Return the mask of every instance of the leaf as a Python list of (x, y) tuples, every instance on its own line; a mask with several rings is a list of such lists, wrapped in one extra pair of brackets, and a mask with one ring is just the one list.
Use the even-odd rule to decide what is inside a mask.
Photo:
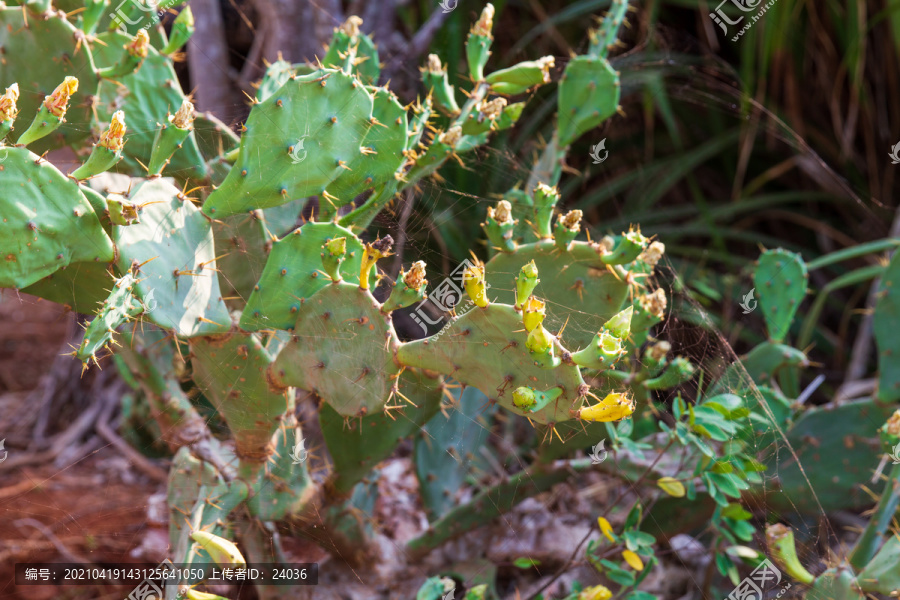
[(519, 557), (514, 560), (513, 563), (514, 566), (521, 569), (528, 569), (541, 564), (541, 561), (535, 559), (524, 557)]
[(635, 582), (635, 577), (634, 573), (620, 569), (618, 568), (607, 570), (606, 576), (611, 580), (624, 586), (632, 586)]
[(721, 511), (723, 517), (741, 521), (747, 520), (751, 518), (752, 514), (744, 509), (739, 503), (731, 503)]
[(657, 480), (657, 485), (665, 492), (671, 496), (676, 497), (684, 497), (686, 493), (684, 485), (679, 481), (671, 477), (664, 477)]

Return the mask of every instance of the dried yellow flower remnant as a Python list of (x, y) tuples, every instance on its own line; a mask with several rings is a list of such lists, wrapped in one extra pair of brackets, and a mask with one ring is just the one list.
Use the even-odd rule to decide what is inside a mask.
[(363, 20), (359, 17), (354, 15), (349, 17), (341, 26), (340, 30), (349, 37), (355, 37), (359, 35), (360, 31), (359, 27), (363, 24)]
[(565, 228), (571, 231), (580, 231), (580, 225), (583, 214), (582, 210), (574, 209), (559, 217), (559, 220)]
[(15, 119), (18, 113), (17, 106), (17, 101), (19, 97), (19, 88), (17, 83), (14, 83), (8, 87), (5, 92), (0, 98), (0, 121), (7, 121)]
[(652, 267), (656, 266), (664, 254), (665, 250), (665, 247), (663, 243), (657, 241), (653, 242), (639, 255), (638, 260), (642, 261)]
[(482, 102), (478, 110), (488, 119), (493, 120), (499, 117), (507, 104), (507, 99), (499, 97), (487, 102)]
[(897, 410), (888, 420), (885, 427), (885, 430), (887, 434), (895, 436), (900, 436), (900, 410)]
[(487, 211), (489, 217), (494, 219), (499, 224), (503, 225), (512, 222), (511, 204), (505, 200), (500, 200), (495, 208), (493, 207), (488, 207)]
[(654, 292), (640, 296), (639, 301), (642, 309), (646, 312), (659, 318), (663, 318), (667, 304), (667, 300), (665, 292), (661, 287)]
[(495, 10), (492, 4), (488, 3), (484, 8), (478, 21), (473, 26), (471, 30), (471, 34), (486, 37), (491, 37), (491, 33), (493, 25), (493, 19)]
[(183, 130), (191, 129), (194, 118), (195, 107), (189, 100), (184, 100), (182, 104), (173, 117), (172, 120), (173, 125)]
[(452, 127), (447, 131), (440, 134), (438, 139), (442, 143), (451, 147), (454, 147), (462, 137), (461, 127), (457, 125)]
[(64, 81), (55, 89), (53, 93), (45, 98), (44, 103), (45, 108), (53, 115), (60, 119), (64, 117), (67, 109), (70, 96), (77, 91), (79, 83), (78, 78), (67, 76)]
[(536, 61), (540, 67), (542, 71), (542, 76), (544, 83), (550, 83), (550, 75), (549, 70), (555, 66), (555, 58), (552, 56), (546, 56)]
[(413, 263), (409, 271), (404, 276), (404, 282), (408, 288), (419, 290), (423, 285), (427, 285), (427, 281), (425, 278), (425, 262), (420, 260)]
[(137, 33), (132, 41), (125, 45), (125, 49), (131, 56), (143, 59), (148, 55), (149, 43), (149, 38), (146, 30), (142, 29), (137, 32)]
[(444, 73), (444, 68), (441, 62), (439, 57), (435, 54), (429, 54), (427, 58), (426, 64), (426, 68), (430, 73), (440, 75)]
[(126, 129), (123, 111), (118, 111), (113, 114), (109, 128), (102, 133), (100, 138), (99, 145), (112, 151), (117, 152), (121, 151), (124, 145), (124, 136)]

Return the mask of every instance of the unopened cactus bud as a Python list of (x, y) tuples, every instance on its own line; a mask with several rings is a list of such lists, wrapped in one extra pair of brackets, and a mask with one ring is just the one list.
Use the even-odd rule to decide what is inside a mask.
[(401, 272), (400, 282), (395, 285), (388, 299), (384, 304), (381, 311), (386, 313), (409, 306), (424, 299), (428, 282), (425, 278), (425, 265), (424, 261), (418, 261), (413, 264), (408, 272)]
[(797, 556), (793, 530), (779, 523), (767, 526), (766, 537), (769, 553), (777, 565), (790, 576), (799, 582), (810, 585), (816, 578), (804, 568)]
[(677, 386), (688, 381), (693, 377), (695, 370), (694, 365), (687, 359), (683, 357), (675, 357), (669, 364), (663, 373), (657, 377), (647, 380), (644, 384), (647, 389), (654, 390), (666, 390)]
[(485, 269), (483, 265), (478, 264), (468, 267), (464, 272), (463, 281), (467, 293), (474, 304), (480, 308), (484, 308), (488, 306), (489, 302), (486, 295)]
[(194, 114), (194, 105), (186, 98), (174, 115), (169, 115), (166, 123), (157, 131), (148, 165), (148, 171), (151, 176), (159, 175), (168, 164), (175, 152), (179, 149), (190, 134), (193, 128)]
[(484, 80), (483, 70), (491, 53), (489, 49), (493, 39), (491, 31), (493, 26), (494, 8), (489, 2), (484, 8), (478, 20), (471, 29), (466, 44), (467, 60), (471, 77), (474, 81), (479, 82)]
[(323, 246), (323, 251), (320, 255), (323, 265), (325, 271), (334, 283), (338, 283), (342, 280), (342, 276), (340, 272), (340, 266), (346, 255), (346, 237), (340, 237), (327, 240)]
[(536, 286), (541, 281), (538, 278), (538, 270), (533, 260), (522, 266), (519, 273), (516, 278), (516, 301), (515, 308), (519, 311), (533, 292)]
[(246, 561), (234, 543), (222, 537), (203, 531), (193, 531), (190, 536), (209, 556), (217, 565), (246, 565)]
[(524, 304), (523, 317), (523, 323), (527, 332), (531, 332), (536, 326), (542, 324), (546, 315), (545, 303), (534, 296), (530, 296)]
[(542, 239), (548, 239), (552, 237), (551, 230), (551, 223), (554, 210), (560, 198), (560, 194), (556, 187), (549, 186), (540, 181), (534, 189), (534, 198), (535, 224), (538, 236)]
[(509, 95), (515, 95), (523, 93), (536, 86), (542, 85), (550, 82), (550, 69), (555, 66), (555, 60), (553, 56), (546, 56), (538, 60), (522, 62), (509, 68), (493, 72), (486, 77), (486, 82), (490, 84), (493, 91), (500, 94)]
[(635, 406), (633, 399), (625, 393), (610, 393), (604, 399), (599, 401), (596, 405), (577, 410), (577, 418), (587, 421), (596, 422), (612, 422), (619, 421), (628, 417), (634, 412)]
[(122, 157), (122, 150), (124, 146), (124, 137), (126, 129), (124, 111), (116, 111), (112, 116), (110, 126), (101, 134), (99, 142), (94, 147), (86, 162), (72, 173), (71, 177), (80, 180), (89, 178), (104, 172), (116, 164)]
[(595, 585), (583, 589), (578, 595), (577, 600), (610, 600), (613, 594), (608, 588), (602, 585)]
[(528, 387), (520, 387), (513, 391), (513, 402), (516, 407), (526, 410), (531, 409), (536, 403), (534, 390)]
[(372, 268), (379, 259), (389, 256), (393, 245), (393, 241), (392, 236), (388, 235), (383, 238), (378, 239), (372, 243), (366, 243), (361, 265), (360, 278), (360, 289), (369, 289), (369, 275)]
[(511, 252), (515, 251), (516, 245), (513, 239), (514, 228), (517, 221), (512, 218), (511, 205), (507, 200), (500, 200), (495, 208), (491, 207), (487, 207), (487, 220), (482, 225), (489, 239), (494, 246), (505, 252)]
[(600, 256), (601, 261), (608, 265), (619, 265), (631, 263), (642, 253), (648, 241), (648, 239), (641, 234), (639, 230), (632, 230), (624, 234), (618, 244), (611, 253)]
[(139, 69), (148, 54), (149, 48), (149, 37), (145, 29), (140, 29), (132, 40), (124, 45), (125, 52), (116, 64), (96, 71), (100, 77), (107, 79), (126, 76), (135, 72)]
[(455, 98), (454, 88), (449, 82), (447, 73), (438, 56), (434, 54), (430, 54), (427, 59), (426, 66), (422, 71), (422, 77), (425, 88), (430, 92), (440, 108), (453, 115), (459, 114), (460, 110)]
[(555, 245), (562, 250), (567, 250), (580, 231), (583, 212), (576, 209), (558, 217), (557, 225), (554, 234)]
[(654, 241), (638, 256), (638, 260), (643, 262), (652, 268), (656, 266), (661, 259), (665, 252), (665, 245), (659, 241)]
[(17, 102), (19, 95), (19, 88), (17, 83), (12, 83), (0, 98), (0, 142), (5, 137), (12, 128), (16, 117), (18, 113)]
[(186, 44), (192, 36), (195, 30), (195, 24), (193, 15), (189, 4), (181, 10), (172, 25), (167, 45), (159, 52), (165, 55), (170, 55), (176, 52)]
[(18, 138), (17, 143), (21, 145), (26, 145), (44, 137), (57, 129), (65, 120), (65, 116), (71, 95), (77, 91), (79, 82), (75, 77), (67, 76), (63, 82), (49, 95), (45, 99), (29, 128)]

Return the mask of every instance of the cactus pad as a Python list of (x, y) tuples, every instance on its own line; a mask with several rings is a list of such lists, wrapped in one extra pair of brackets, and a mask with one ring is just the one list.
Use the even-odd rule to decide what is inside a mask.
[(766, 323), (770, 340), (777, 342), (783, 341), (788, 333), (790, 325), (806, 293), (808, 276), (806, 265), (799, 255), (782, 249), (778, 249), (764, 252), (759, 258), (753, 279), (758, 298)]
[(893, 402), (900, 399), (900, 352), (900, 282), (900, 252), (895, 252), (881, 280), (873, 320), (873, 328), (879, 354), (878, 399), (883, 402)]
[(616, 112), (619, 103), (620, 93), (619, 75), (605, 58), (586, 56), (577, 56), (568, 63), (558, 86), (558, 114), (557, 133), (560, 147), (566, 147), (586, 132), (596, 127)]
[(219, 218), (256, 208), (266, 208), (283, 204), (293, 199), (321, 194), (329, 184), (343, 174), (348, 166), (362, 154), (361, 144), (372, 124), (373, 99), (356, 78), (342, 72), (325, 69), (310, 75), (290, 79), (269, 98), (253, 106), (242, 137), (239, 156), (224, 182), (207, 199), (202, 211), (209, 217)]
[(67, 178), (53, 166), (24, 148), (6, 148), (7, 157), (0, 167), (0, 287), (24, 288), (65, 266), (78, 261), (107, 263), (113, 260), (114, 248), (91, 205), (74, 181)]

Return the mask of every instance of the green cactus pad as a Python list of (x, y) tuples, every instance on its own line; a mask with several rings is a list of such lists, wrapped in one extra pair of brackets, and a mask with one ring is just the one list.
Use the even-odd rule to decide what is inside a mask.
[(293, 329), (299, 311), (304, 301), (331, 282), (324, 273), (320, 255), (322, 246), (328, 239), (347, 237), (347, 255), (341, 266), (341, 272), (345, 281), (358, 283), (364, 249), (359, 240), (349, 230), (331, 223), (307, 223), (274, 244), (256, 287), (248, 299), (240, 321), (241, 328), (248, 331), (264, 329)]
[[(124, 110), (129, 128), (123, 152), (124, 158), (118, 167), (118, 171), (137, 176), (146, 175), (146, 170), (137, 161), (146, 162), (151, 153), (159, 125), (165, 123), (168, 114), (173, 113), (180, 107), (185, 98), (175, 73), (171, 59), (151, 47), (140, 69), (134, 73), (111, 80), (101, 80), (98, 89), (97, 118), (100, 123), (108, 123), (115, 110)], [(194, 134), (190, 133), (173, 155), (163, 174), (182, 178), (203, 178), (206, 174), (206, 167)], [(97, 64), (114, 64), (125, 51), (123, 46), (132, 39), (121, 31), (103, 33), (98, 38), (101, 43), (92, 45)]]
[(293, 397), (289, 401), (284, 393), (271, 391), (267, 379), (267, 370), (272, 361), (272, 357), (263, 345), (259, 335), (236, 331), (221, 336), (195, 337), (190, 340), (194, 382), (215, 405), (218, 411), (224, 418), (235, 439), (237, 455), (244, 461), (260, 463), (268, 459), (273, 449), (271, 442), (285, 412), (293, 408)]
[[(791, 452), (782, 446), (777, 452), (773, 450), (765, 461), (777, 473), (780, 490), (767, 490), (766, 499), (772, 510), (798, 511), (809, 514), (859, 508), (871, 504), (871, 498), (862, 486), (870, 486), (871, 471), (877, 466), (881, 453), (877, 429), (893, 412), (893, 406), (879, 404), (871, 400), (864, 400), (835, 407), (829, 406), (810, 409), (797, 419), (786, 435), (799, 460), (785, 460), (785, 453)], [(821, 509), (816, 502), (816, 497), (821, 504)]]
[(596, 127), (616, 112), (619, 103), (620, 93), (619, 75), (605, 58), (587, 56), (577, 56), (568, 63), (558, 85), (558, 116), (557, 131), (560, 147), (565, 148), (586, 132)]
[(754, 285), (767, 327), (770, 339), (776, 343), (784, 340), (796, 313), (806, 293), (808, 277), (807, 268), (801, 256), (785, 250), (778, 249), (764, 252), (759, 258), (753, 277)]
[(341, 415), (325, 402), (319, 407), (319, 418), (323, 435), (334, 464), (333, 488), (340, 494), (347, 493), (380, 462), (392, 454), (400, 442), (408, 437), (432, 419), (439, 408), (442, 395), (440, 381), (406, 371), (400, 377), (400, 392), (416, 405), (407, 404), (402, 398), (397, 398), (393, 405), (403, 405), (403, 409), (377, 412), (358, 419), (350, 419)]
[(271, 378), (276, 385), (299, 387), (315, 393), (339, 413), (346, 416), (367, 416), (381, 410), (390, 395), (398, 369), (393, 360), (393, 353), (399, 343), (390, 321), (390, 316), (380, 312), (380, 306), (368, 290), (363, 290), (356, 284), (341, 282), (328, 285), (302, 303), (294, 328), (293, 338), (281, 352), (271, 368)]
[(878, 397), (882, 402), (894, 402), (900, 399), (900, 331), (900, 251), (895, 253), (881, 279), (872, 323), (879, 354)]
[[(563, 365), (552, 369), (539, 368), (526, 347), (526, 334), (522, 325), (521, 315), (512, 306), (494, 303), (484, 308), (474, 307), (451, 324), (438, 339), (425, 338), (401, 345), (397, 355), (401, 364), (445, 374), (454, 377), (462, 383), (477, 388), (512, 412), (540, 423), (564, 421), (574, 417), (574, 411), (582, 406), (586, 387), (577, 367)], [(532, 412), (515, 407), (512, 392), (522, 385), (540, 391), (546, 391), (559, 386), (564, 391), (558, 399), (537, 412)]]
[(515, 304), (515, 279), (523, 265), (534, 259), (540, 281), (533, 294), (546, 301), (549, 310), (544, 326), (556, 333), (566, 324), (563, 343), (573, 351), (586, 347), (608, 319), (620, 311), (628, 296), (628, 285), (614, 276), (601, 261), (593, 245), (576, 241), (568, 252), (560, 252), (551, 240), (522, 246), (513, 253), (499, 253), (486, 264), (487, 281), (492, 285), (487, 295), (493, 300), (508, 304)]
[(206, 462), (200, 461), (191, 455), (189, 448), (183, 447), (176, 454), (169, 472), (167, 499), (167, 505), (169, 509), (169, 543), (172, 548), (176, 547), (183, 531), (187, 525), (184, 515), (189, 515), (198, 498), (201, 488), (205, 486), (213, 487), (217, 482), (218, 478), (215, 468)]
[(140, 223), (115, 227), (114, 236), (119, 253), (118, 266), (124, 271), (135, 265), (143, 265), (136, 271), (138, 296), (148, 308), (147, 319), (182, 336), (207, 335), (225, 332), (230, 328), (230, 319), (220, 292), (216, 270), (215, 251), (210, 223), (190, 201), (181, 199), (179, 191), (170, 179), (134, 180), (128, 200), (143, 207), (140, 213)]
[(130, 272), (115, 281), (109, 295), (87, 328), (82, 342), (75, 352), (75, 357), (85, 363), (92, 359), (96, 360), (96, 352), (108, 345), (117, 327), (145, 312), (145, 307), (135, 296), (136, 280)]
[(106, 298), (114, 280), (109, 271), (111, 265), (107, 263), (91, 262), (75, 262), (57, 271), (35, 283), (22, 289), (22, 292), (71, 307), (74, 311), (86, 314), (90, 313)]
[[(381, 125), (372, 126), (361, 143), (370, 153), (361, 154), (347, 166), (351, 169), (327, 186), (327, 191), (340, 200), (336, 204), (343, 205), (348, 203), (365, 190), (382, 184), (392, 178), (405, 160), (403, 153), (407, 140), (407, 113), (397, 100), (396, 96), (385, 88), (375, 88), (374, 93), (374, 102), (373, 115)], [(320, 198), (320, 204), (323, 208), (323, 216), (316, 217), (320, 220), (328, 220), (326, 215), (333, 214), (335, 207), (324, 208), (329, 202)]]
[(67, 178), (53, 166), (24, 148), (14, 147), (5, 149), (7, 158), (0, 167), (0, 287), (25, 288), (65, 266), (77, 262), (109, 263), (113, 260), (114, 248), (91, 205), (74, 181)]
[(219, 218), (257, 208), (266, 208), (283, 204), (293, 199), (321, 194), (327, 185), (345, 173), (345, 167), (360, 157), (362, 142), (372, 124), (373, 98), (356, 78), (338, 71), (324, 69), (310, 75), (290, 79), (274, 94), (252, 108), (241, 143), (239, 156), (224, 182), (207, 199), (202, 211), (209, 217)]
[(455, 403), (444, 410), (445, 414), (437, 415), (428, 422), (416, 438), (414, 449), (414, 462), (422, 500), (431, 522), (437, 519), (459, 503), (456, 495), (462, 488), (476, 463), (479, 450), (486, 442), (490, 431), (488, 419), (495, 410), (485, 395), (476, 388), (457, 386), (451, 390)]
[[(91, 108), (88, 100), (97, 94), (97, 80), (91, 52), (83, 42), (80, 49), (76, 50), (79, 33), (66, 19), (55, 15), (45, 20), (29, 15), (26, 22), (24, 9), (18, 7), (0, 8), (0, 44), (7, 59), (0, 63), (0, 85), (3, 89), (16, 81), (20, 86), (19, 113), (16, 126), (10, 137), (17, 139), (26, 129), (46, 97), (68, 76), (79, 77), (79, 88), (70, 100), (65, 123), (50, 135), (31, 144), (31, 150), (39, 154), (47, 150), (68, 145), (77, 145), (89, 137), (90, 131), (85, 125), (91, 121)], [(26, 61), (19, 57), (29, 57)]]

